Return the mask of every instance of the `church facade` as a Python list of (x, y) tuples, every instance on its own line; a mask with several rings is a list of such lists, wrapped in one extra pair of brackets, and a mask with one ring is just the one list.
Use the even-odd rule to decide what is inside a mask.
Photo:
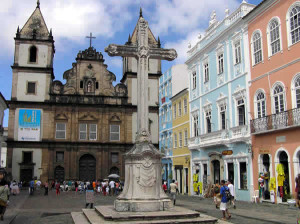
[[(131, 148), (135, 141), (137, 104), (136, 99), (136, 60), (129, 58), (123, 58), (123, 78), (119, 84), (113, 85), (116, 80), (116, 75), (109, 71), (102, 54), (91, 46), (87, 49), (78, 53), (76, 59), (71, 68), (64, 72), (63, 77), (65, 84), (55, 78), (53, 70), (53, 60), (55, 49), (52, 31), (47, 28), (38, 3), (37, 7), (22, 29), (18, 28), (15, 40), (15, 55), (12, 69), (13, 73), (12, 94), (10, 102), (7, 148), (7, 169), (12, 178), (18, 181), (28, 181), (35, 177), (43, 181), (50, 180), (93, 180), (107, 178), (108, 174), (117, 173), (124, 181), (124, 165), (123, 154)], [(153, 136), (152, 140), (153, 144), (158, 144), (158, 97), (158, 93), (149, 95), (150, 106), (149, 108), (150, 130)], [(157, 92), (161, 63), (157, 60), (153, 60), (149, 67), (150, 75), (149, 80), (152, 94)], [(135, 42), (136, 30), (127, 42)], [(158, 41), (151, 35), (152, 41)]]

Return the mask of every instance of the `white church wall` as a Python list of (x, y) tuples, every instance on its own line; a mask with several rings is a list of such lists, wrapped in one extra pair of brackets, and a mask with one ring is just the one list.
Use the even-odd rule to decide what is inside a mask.
[[(48, 95), (49, 89), (47, 85), (47, 79), (50, 79), (50, 74), (36, 73), (27, 73), (21, 72), (16, 75), (18, 75), (17, 86), (17, 92), (16, 90), (17, 96), (17, 100), (20, 101), (43, 101), (49, 97)], [(27, 94), (27, 83), (30, 82), (36, 82), (36, 94)]]
[(39, 45), (39, 44), (33, 45), (36, 46), (37, 48), (37, 63), (29, 63), (29, 49), (32, 45), (33, 46), (32, 44), (20, 44), (19, 49), (19, 58), (18, 65), (21, 66), (40, 67), (47, 67), (48, 48), (50, 48), (46, 45)]
[(34, 169), (33, 172), (33, 177), (37, 177), (39, 180), (40, 176), (40, 171), (42, 160), (42, 149), (30, 148), (26, 149), (22, 148), (15, 148), (13, 149), (12, 164), (12, 178), (17, 181), (20, 181), (20, 167), (19, 163), (22, 163), (23, 157), (23, 152), (32, 152), (32, 162), (35, 163)]
[(149, 73), (154, 73), (154, 74), (158, 72), (157, 69), (158, 71), (158, 60), (156, 59), (149, 59)]

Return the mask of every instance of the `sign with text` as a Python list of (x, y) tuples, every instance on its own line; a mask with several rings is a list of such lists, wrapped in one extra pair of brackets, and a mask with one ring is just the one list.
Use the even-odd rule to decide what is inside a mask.
[(269, 149), (264, 148), (260, 148), (259, 150), (259, 154), (270, 154), (271, 152), (271, 150)]
[(233, 153), (233, 151), (231, 150), (224, 150), (223, 152), (222, 150), (222, 155), (232, 155)]
[(19, 111), (18, 124), (18, 141), (40, 141), (41, 123), (41, 110), (31, 109), (20, 109)]

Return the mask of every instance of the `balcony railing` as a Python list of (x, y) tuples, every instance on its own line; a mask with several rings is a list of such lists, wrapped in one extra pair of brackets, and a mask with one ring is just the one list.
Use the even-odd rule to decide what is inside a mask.
[(284, 129), (297, 126), (300, 126), (300, 108), (296, 108), (291, 110), (286, 111), (276, 114), (269, 115), (264, 117), (251, 120), (250, 124), (251, 128), (251, 132), (252, 134), (256, 134), (263, 133), (276, 130)]
[(220, 130), (213, 132), (204, 134), (199, 136), (200, 138), (199, 146), (200, 145), (202, 147), (210, 146), (211, 145), (224, 144), (224, 141), (226, 141), (228, 137), (226, 133), (226, 130)]

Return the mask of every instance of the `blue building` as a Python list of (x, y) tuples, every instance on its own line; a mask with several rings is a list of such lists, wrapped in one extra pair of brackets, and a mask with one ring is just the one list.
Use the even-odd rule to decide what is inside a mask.
[(163, 167), (162, 172), (162, 176), (163, 180), (168, 181), (168, 187), (172, 178), (172, 103), (170, 99), (172, 96), (172, 68), (168, 69), (160, 78), (159, 83), (159, 148), (161, 152), (165, 154), (165, 156), (162, 160), (162, 165)]
[(189, 46), (188, 57), (186, 63), (189, 69), (190, 83), (190, 133), (189, 148), (192, 156), (191, 169), (193, 174), (198, 174), (198, 181), (202, 183), (204, 193), (209, 184), (214, 184), (223, 180), (229, 180), (234, 184), (235, 190), (235, 196), (237, 200), (250, 200), (253, 190), (251, 140), (250, 136), (249, 123), (248, 81), (250, 76), (248, 38), (247, 27), (242, 18), (256, 6), (247, 3), (243, 1), (237, 10), (230, 14), (228, 9), (225, 12), (225, 17), (222, 21), (218, 21), (214, 11), (211, 15), (209, 26), (204, 35), (198, 37), (198, 41), (195, 46)]

